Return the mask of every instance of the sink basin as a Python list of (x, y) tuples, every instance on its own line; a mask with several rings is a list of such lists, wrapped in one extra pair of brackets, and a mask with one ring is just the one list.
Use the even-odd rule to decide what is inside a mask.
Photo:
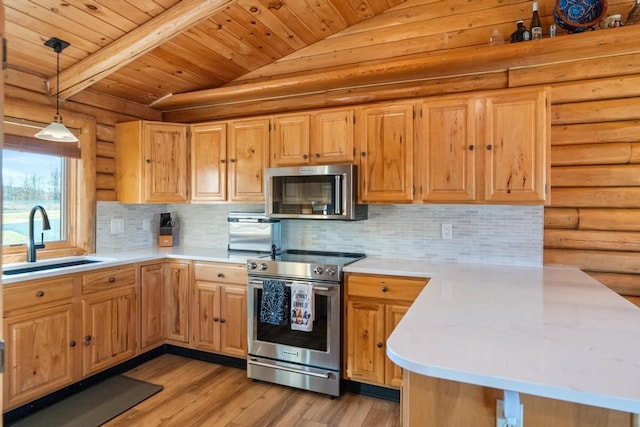
[(47, 261), (29, 264), (23, 264), (13, 267), (9, 266), (2, 270), (2, 275), (13, 275), (29, 273), (48, 270), (65, 268), (103, 262), (106, 259), (83, 257), (76, 258), (53, 261)]

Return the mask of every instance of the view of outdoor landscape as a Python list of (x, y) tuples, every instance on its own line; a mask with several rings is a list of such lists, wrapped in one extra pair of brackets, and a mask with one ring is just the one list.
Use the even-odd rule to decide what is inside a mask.
[[(23, 152), (5, 149), (2, 153), (2, 194), (3, 198), (2, 221), (2, 245), (26, 244), (28, 237), (28, 224), (30, 211), (36, 205), (41, 205), (46, 211), (50, 220), (51, 230), (44, 231), (44, 242), (58, 241), (64, 239), (60, 225), (62, 213), (61, 197), (63, 184), (62, 175), (64, 168), (64, 159), (56, 156)], [(34, 225), (34, 238), (39, 243), (42, 230), (42, 218), (40, 213), (36, 211)]]

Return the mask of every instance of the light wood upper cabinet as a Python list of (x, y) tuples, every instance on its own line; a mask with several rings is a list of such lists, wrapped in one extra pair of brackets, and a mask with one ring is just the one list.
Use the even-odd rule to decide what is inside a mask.
[(117, 193), (118, 201), (125, 203), (183, 203), (188, 201), (189, 168), (188, 155), (187, 125), (157, 122), (136, 121), (116, 124)]
[(272, 159), (271, 164), (274, 166), (281, 166), (304, 165), (310, 164), (310, 121), (309, 114), (296, 114), (294, 115), (281, 115), (273, 117), (273, 123), (274, 129), (271, 142), (271, 155)]
[(242, 202), (264, 202), (264, 169), (269, 165), (269, 133), (270, 125), (268, 117), (258, 119), (238, 120), (228, 122), (228, 200)]
[(419, 120), (416, 160), (416, 180), (419, 184), (418, 198), (424, 201), (474, 201), (476, 196), (476, 123), (475, 98), (445, 98), (429, 99), (422, 102)]
[(312, 126), (311, 131), (310, 158), (312, 163), (322, 164), (337, 163), (354, 163), (354, 111), (351, 107), (347, 109), (338, 109), (318, 111), (311, 113), (311, 122)]
[(302, 114), (290, 114), (273, 116), (274, 130), (271, 143), (271, 166), (287, 166), (344, 163), (354, 163), (354, 112), (353, 107), (315, 111)]
[(225, 201), (227, 197), (227, 126), (225, 122), (191, 125), (191, 202), (202, 202)]
[(485, 97), (484, 166), (484, 199), (489, 202), (544, 202), (546, 198), (546, 180), (550, 173), (550, 162), (548, 158), (550, 149), (550, 109), (547, 100), (547, 91), (538, 89), (530, 90), (511, 90)]
[(549, 154), (550, 148), (549, 132), (550, 124), (546, 89), (510, 89), (484, 94), (430, 98), (422, 101), (416, 146), (416, 182), (419, 186), (415, 201), (434, 202), (522, 203), (540, 203), (547, 201), (546, 186), (550, 170)]
[(366, 203), (386, 202), (390, 203), (411, 201), (413, 197), (413, 190), (414, 102), (399, 102), (360, 107), (357, 112), (357, 129), (359, 146), (361, 151), (360, 156), (359, 181), (360, 185), (359, 200)]

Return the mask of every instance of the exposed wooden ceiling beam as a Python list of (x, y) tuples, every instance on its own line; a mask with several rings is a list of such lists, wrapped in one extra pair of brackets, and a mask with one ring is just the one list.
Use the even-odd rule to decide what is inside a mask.
[[(211, 16), (238, 0), (183, 0), (172, 8), (118, 39), (104, 48), (94, 53), (60, 73), (60, 99), (66, 99), (78, 93), (103, 78), (118, 70), (179, 34)], [(55, 75), (47, 82), (52, 96), (56, 94), (57, 89)]]
[(546, 64), (569, 63), (573, 60), (633, 53), (640, 53), (637, 37), (640, 27), (629, 26), (610, 31), (597, 31), (531, 42), (491, 47), (486, 46), (465, 48), (445, 52), (439, 51), (405, 59), (358, 66), (339, 70), (310, 72), (300, 75), (237, 83), (218, 88), (171, 95), (152, 103), (152, 107), (168, 112), (240, 102), (257, 101), (291, 96), (383, 84), (393, 82), (469, 74)]

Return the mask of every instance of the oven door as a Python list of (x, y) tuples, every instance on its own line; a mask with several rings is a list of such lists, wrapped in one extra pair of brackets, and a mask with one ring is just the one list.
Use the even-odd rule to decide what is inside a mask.
[(340, 287), (338, 283), (333, 284), (285, 280), (287, 292), (290, 292), (290, 286), (294, 283), (312, 284), (314, 288), (314, 319), (312, 331), (308, 332), (304, 331), (292, 330), (289, 324), (283, 325), (276, 325), (260, 322), (260, 308), (262, 296), (263, 279), (250, 277), (248, 285), (248, 351), (249, 357), (254, 356), (305, 365), (330, 369), (338, 371), (340, 366), (340, 312)]

